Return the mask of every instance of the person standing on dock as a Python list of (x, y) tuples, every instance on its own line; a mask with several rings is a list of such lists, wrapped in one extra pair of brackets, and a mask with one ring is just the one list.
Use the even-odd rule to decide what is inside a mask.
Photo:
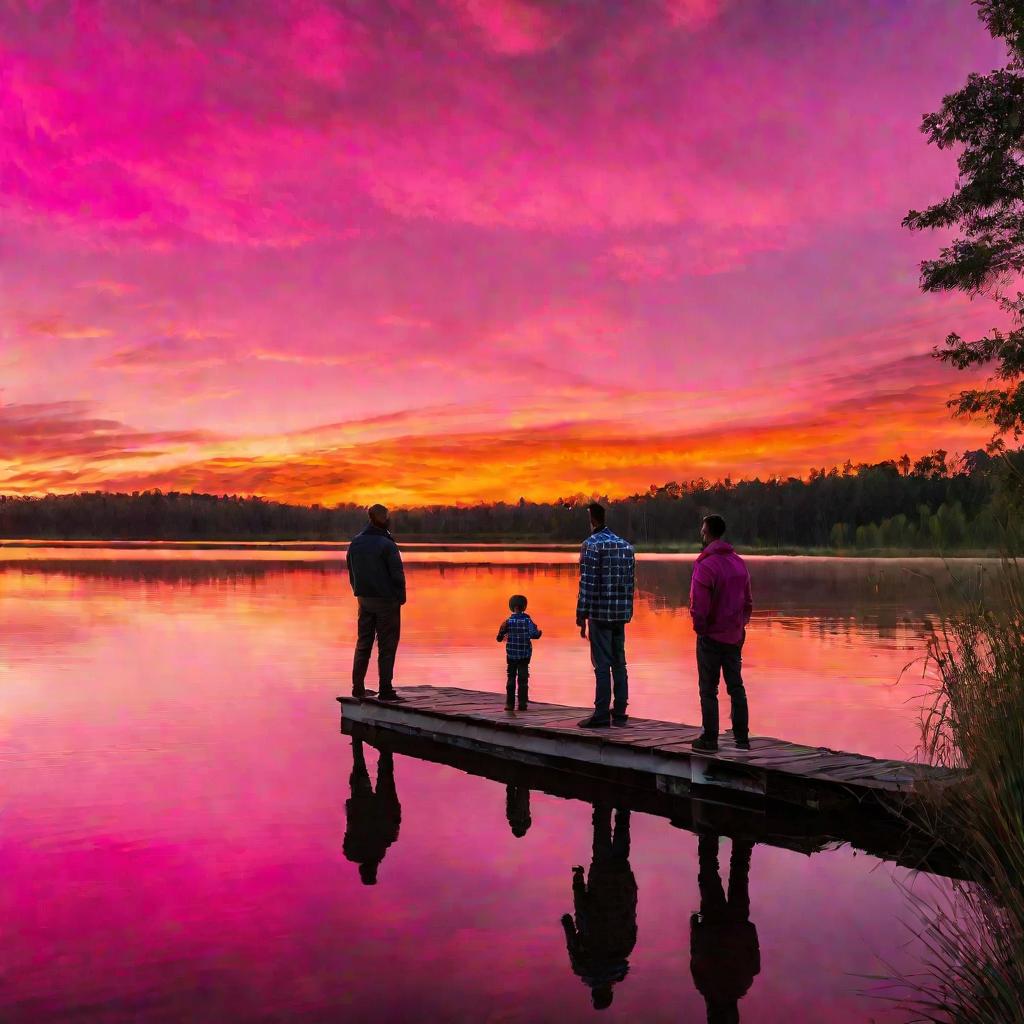
[(630, 813), (628, 809), (616, 809), (614, 831), (612, 827), (612, 807), (595, 803), (593, 811), (593, 843), (592, 862), (585, 880), (583, 866), (573, 867), (573, 886), (574, 916), (567, 913), (561, 919), (573, 972), (591, 989), (592, 1003), (595, 1009), (604, 1009), (612, 1004), (613, 986), (628, 976), (630, 956), (637, 940), (637, 907), (638, 887), (629, 862), (630, 846)]
[(579, 722), (581, 728), (604, 728), (610, 725), (623, 726), (627, 724), (628, 682), (625, 652), (625, 625), (632, 619), (635, 582), (635, 556), (633, 547), (606, 527), (604, 506), (594, 501), (588, 507), (592, 532), (582, 545), (580, 560), (580, 579), (576, 618), (581, 637), (587, 638), (589, 628), (591, 657), (596, 679), (594, 714)]
[(719, 515), (708, 515), (702, 520), (701, 533), (703, 549), (696, 561), (691, 580), (689, 609), (697, 639), (696, 652), (702, 720), (702, 735), (692, 742), (693, 750), (713, 752), (718, 750), (719, 724), (718, 690), (720, 677), (724, 677), (730, 699), (734, 742), (739, 749), (750, 750), (748, 704), (741, 672), (743, 645), (752, 610), (750, 577), (744, 561), (723, 538), (726, 528), (725, 520)]
[[(405, 700), (397, 694), (393, 685), (394, 664), (400, 637), (401, 606), (406, 603), (406, 581), (400, 552), (389, 530), (390, 519), (388, 509), (376, 503), (368, 509), (369, 524), (351, 541), (347, 553), (347, 565), (350, 582), (358, 603), (357, 639), (353, 660), (352, 693), (355, 698), (374, 697), (386, 702), (400, 702)], [(365, 688), (365, 679), (375, 638), (378, 652), (379, 694)]]
[(542, 632), (526, 612), (528, 602), (525, 596), (516, 594), (509, 599), (508, 606), (511, 614), (500, 626), (496, 638), (499, 643), (505, 642), (507, 667), (505, 711), (513, 711), (516, 706), (516, 694), (518, 682), (518, 708), (522, 711), (528, 710), (529, 667), (532, 656), (532, 640), (541, 638)]
[(700, 912), (691, 915), (690, 966), (695, 985), (705, 999), (708, 1024), (739, 1024), (738, 1003), (748, 991), (760, 970), (760, 953), (756, 926), (750, 921), (749, 874), (753, 844), (750, 840), (732, 839), (727, 898), (722, 882), (719, 865), (719, 835), (702, 833), (698, 838), (698, 883), (700, 895)]

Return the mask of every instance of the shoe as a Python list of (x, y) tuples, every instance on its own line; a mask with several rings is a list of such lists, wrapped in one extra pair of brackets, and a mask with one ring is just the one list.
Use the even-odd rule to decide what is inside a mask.
[(607, 728), (611, 725), (609, 721), (599, 721), (594, 718), (594, 716), (591, 716), (586, 719), (579, 721), (578, 726), (581, 728)]
[(717, 740), (702, 735), (692, 741), (691, 747), (696, 751), (711, 752), (717, 752), (719, 748)]
[(528, 710), (528, 704), (524, 704), (522, 703), (518, 705), (518, 710), (520, 711), (524, 711)]
[(406, 698), (402, 697), (396, 691), (392, 690), (379, 694), (377, 698), (379, 702), (394, 703), (401, 703), (406, 701)]
[(625, 727), (629, 725), (629, 715), (621, 715), (619, 716), (613, 715), (611, 721), (613, 726), (620, 727)]
[(734, 741), (736, 748), (747, 751), (751, 750), (749, 738), (736, 738)]
[(504, 710), (507, 712), (511, 712), (515, 710), (514, 704), (510, 703), (506, 703), (504, 706)]
[(352, 696), (359, 701), (367, 698), (373, 698), (377, 696), (377, 691), (370, 689), (364, 689), (358, 692), (354, 690)]

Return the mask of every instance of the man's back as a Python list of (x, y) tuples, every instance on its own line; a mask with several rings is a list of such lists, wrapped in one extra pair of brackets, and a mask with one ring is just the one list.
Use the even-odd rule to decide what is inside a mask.
[(744, 631), (752, 613), (752, 602), (749, 573), (743, 560), (726, 541), (719, 539), (708, 545), (697, 558), (691, 580), (690, 611), (695, 630), (699, 635), (728, 644), (739, 644), (743, 642)]
[(353, 539), (349, 546), (347, 554), (347, 567), (354, 594), (361, 598), (372, 598), (402, 604), (406, 602), (406, 588), (404, 570), (398, 547), (387, 530), (371, 524)]
[(632, 545), (606, 527), (594, 531), (582, 544), (580, 561), (580, 584), (577, 617), (590, 619), (600, 622), (628, 622), (632, 619), (635, 582), (635, 555)]

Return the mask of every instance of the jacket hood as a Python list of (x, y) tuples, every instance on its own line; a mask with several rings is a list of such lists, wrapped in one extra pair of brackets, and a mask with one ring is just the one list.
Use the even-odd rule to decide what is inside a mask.
[(713, 555), (721, 554), (725, 555), (734, 553), (734, 549), (732, 545), (725, 541), (719, 538), (711, 542), (697, 557), (698, 562)]

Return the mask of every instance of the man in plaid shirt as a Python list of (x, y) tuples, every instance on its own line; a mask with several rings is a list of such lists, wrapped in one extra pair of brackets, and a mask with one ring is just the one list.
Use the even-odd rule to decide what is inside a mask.
[[(606, 527), (604, 507), (595, 501), (588, 506), (592, 532), (582, 545), (580, 560), (580, 580), (576, 622), (583, 638), (587, 638), (588, 626), (592, 660), (596, 679), (595, 711), (592, 715), (578, 724), (584, 728), (603, 728), (612, 725), (624, 726), (627, 722), (628, 683), (625, 656), (625, 624), (632, 619), (635, 575), (635, 559), (633, 547)], [(611, 699), (614, 681), (614, 705)]]

